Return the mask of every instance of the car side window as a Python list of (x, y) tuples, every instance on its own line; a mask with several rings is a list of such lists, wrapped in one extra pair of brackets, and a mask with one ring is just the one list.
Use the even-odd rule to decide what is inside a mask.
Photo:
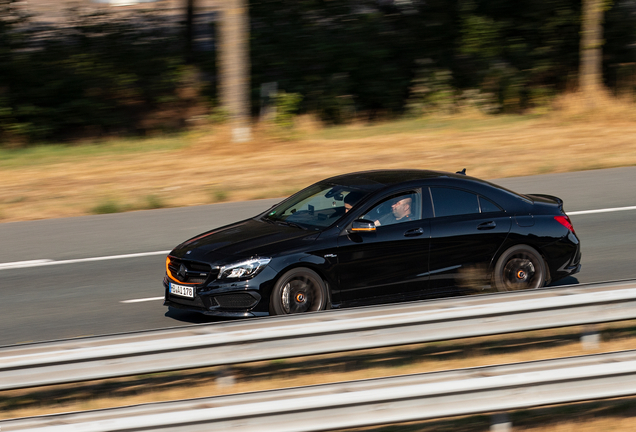
[(482, 196), (479, 196), (479, 198), (480, 208), (482, 213), (497, 212), (502, 211), (502, 209), (497, 205), (491, 201)]
[(419, 194), (412, 192), (408, 192), (395, 195), (381, 201), (372, 207), (368, 212), (361, 216), (362, 219), (373, 221), (376, 226), (383, 226), (406, 222), (420, 219), (421, 217)]
[(478, 195), (473, 193), (457, 189), (437, 187), (431, 187), (430, 189), (433, 202), (434, 213), (435, 217), (441, 217), (480, 213), (480, 209)]

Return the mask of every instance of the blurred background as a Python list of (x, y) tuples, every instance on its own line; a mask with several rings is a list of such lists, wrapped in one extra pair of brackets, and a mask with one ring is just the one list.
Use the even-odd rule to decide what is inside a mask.
[[(534, 0), (530, 1), (468, 0), (258, 0), (0, 0), (0, 183), (0, 221), (14, 221), (285, 196), (324, 177), (354, 170), (381, 168), (425, 168), (455, 171), (466, 167), (470, 175), (492, 178), (636, 165), (631, 143), (636, 135), (635, 82), (636, 1), (628, 0)], [(179, 176), (173, 176), (174, 160), (179, 160)]]
[(603, 51), (595, 61), (600, 65), (598, 80), (614, 95), (633, 93), (635, 68), (636, 2), (629, 0), (534, 0), (530, 1), (478, 0), (270, 0), (254, 1), (176, 0), (20, 0), (2, 0), (0, 31), (0, 129), (3, 145), (50, 141), (57, 142), (104, 136), (137, 136), (159, 131), (180, 131), (198, 122), (215, 122), (230, 114), (219, 93), (221, 45), (217, 38), (226, 8), (236, 8), (248, 16), (248, 22), (234, 33), (249, 38), (249, 58), (242, 66), (248, 68), (249, 114), (254, 121), (272, 105), (278, 108), (279, 122), (286, 122), (283, 116), (310, 113), (326, 124), (340, 124), (357, 120), (383, 120), (408, 115), (418, 116), (432, 112), (453, 113), (470, 106), (488, 114), (519, 114), (546, 107), (555, 96), (579, 88), (584, 18), (581, 6), (587, 2), (600, 9), (595, 46)]

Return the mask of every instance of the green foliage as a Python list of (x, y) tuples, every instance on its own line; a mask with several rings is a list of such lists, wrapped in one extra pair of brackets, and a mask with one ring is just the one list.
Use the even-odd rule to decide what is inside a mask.
[(150, 195), (146, 196), (145, 201), (145, 205), (142, 207), (145, 209), (157, 209), (166, 207), (166, 205), (164, 201), (160, 196), (156, 195), (152, 194), (154, 195)]
[(554, 91), (550, 88), (537, 86), (530, 89), (528, 93), (529, 105), (537, 111), (537, 112), (542, 113), (548, 112), (553, 101), (556, 95)]
[(458, 45), (463, 56), (462, 63), (472, 69), (471, 74), (460, 74), (460, 85), (480, 89), (483, 93), (495, 95), (499, 108), (496, 112), (518, 112), (532, 106), (531, 90), (537, 87), (564, 91), (570, 77), (578, 72), (578, 46), (580, 22), (580, 2), (571, 0), (523, 0), (513, 3), (502, 0), (472, 0), (464, 3), (460, 11), (461, 33)]
[[(261, 83), (276, 82), (281, 90), (275, 122), (285, 130), (296, 113), (312, 112), (329, 123), (342, 123), (357, 118), (374, 120), (409, 113), (449, 112), (468, 105), (489, 113), (516, 113), (545, 104), (546, 99), (568, 87), (578, 73), (581, 0), (425, 0), (395, 1), (359, 0), (260, 0), (250, 2), (250, 53), (253, 114), (259, 111)], [(33, 25), (5, 0), (0, 2), (0, 145), (80, 139), (174, 131), (185, 128), (195, 106), (212, 123), (224, 122), (228, 116), (224, 109), (207, 110), (217, 98), (216, 54), (203, 52), (187, 55), (181, 23), (156, 12), (136, 13), (128, 17), (113, 13), (87, 14), (69, 10), (67, 20), (56, 27)], [(634, 88), (636, 27), (636, 8), (631, 0), (613, 0), (605, 13), (604, 75), (609, 86)]]
[(465, 89), (458, 97), (457, 102), (458, 110), (465, 111), (476, 110), (486, 114), (495, 114), (501, 112), (501, 106), (496, 95), (482, 91), (478, 89)]
[(438, 70), (422, 69), (413, 81), (413, 85), (410, 96), (406, 107), (408, 112), (412, 115), (416, 116), (434, 113), (452, 114), (456, 109), (456, 100), (454, 88), (452, 86), (452, 77), (450, 71), (446, 70)]
[(218, 187), (213, 187), (208, 190), (211, 200), (211, 202), (215, 203), (224, 202), (228, 200), (229, 198), (229, 193), (225, 190)]
[(402, 109), (405, 95), (412, 77), (412, 55), (400, 52), (407, 47), (405, 38), (416, 43), (415, 37), (411, 33), (413, 25), (400, 28), (400, 21), (409, 17), (398, 14), (393, 17), (380, 12), (375, 4), (369, 1), (369, 13), (360, 12), (360, 2), (324, 2), (281, 0), (252, 2), (250, 9), (252, 24), (252, 81), (259, 85), (263, 82), (278, 82), (278, 87), (303, 96), (301, 110), (316, 113), (324, 120), (338, 123), (352, 117), (359, 107), (366, 111), (378, 113), (399, 113)]
[(112, 199), (106, 199), (101, 202), (95, 206), (91, 209), (91, 213), (96, 214), (107, 214), (118, 213), (126, 211), (126, 206), (125, 206), (117, 201)]
[(462, 19), (461, 42), (459, 51), (463, 54), (481, 56), (489, 59), (493, 59), (502, 55), (505, 45), (501, 44), (502, 36), (503, 24), (495, 21), (490, 17), (473, 14), (468, 14)]
[(212, 123), (217, 124), (222, 124), (227, 122), (230, 118), (230, 114), (227, 109), (220, 107), (216, 107), (211, 110), (208, 120)]
[[(478, 103), (488, 112), (520, 112), (535, 105), (534, 88), (546, 89), (552, 93), (565, 90), (578, 71), (580, 12), (580, 0), (461, 0), (449, 1), (435, 0), (402, 2), (350, 1), (331, 2), (284, 0), (263, 0), (250, 4), (252, 27), (252, 79), (256, 86), (263, 82), (277, 82), (280, 88), (303, 95), (301, 111), (318, 113), (323, 120), (339, 123), (354, 116), (372, 118), (422, 110), (452, 111), (451, 94), (457, 99), (466, 91), (479, 90), (479, 98), (490, 100)], [(633, 44), (636, 35), (631, 3), (625, 0), (615, 2), (607, 16), (614, 17), (622, 30), (612, 40), (612, 62), (634, 62)], [(435, 74), (450, 74), (444, 89), (436, 87), (442, 83)], [(421, 61), (426, 62), (426, 71), (422, 70)]]
[(285, 91), (281, 91), (276, 94), (275, 99), (276, 114), (274, 120), (275, 125), (280, 128), (289, 129), (293, 127), (293, 121), (295, 116), (298, 111), (299, 105), (303, 98), (300, 94), (294, 93), (286, 93)]
[[(4, 74), (0, 71), (0, 133), (5, 137), (19, 137), (32, 141), (40, 141), (116, 135), (134, 135), (154, 130), (176, 130), (184, 126), (187, 103), (197, 103), (183, 97), (182, 93), (193, 87), (198, 94), (208, 90), (191, 81), (192, 69), (185, 64), (177, 29), (167, 20), (157, 13), (143, 13), (127, 18), (106, 13), (102, 14), (83, 15), (76, 11), (69, 11), (69, 20), (60, 27), (52, 28), (19, 24), (16, 20), (10, 27), (0, 27), (0, 39), (10, 41), (0, 51)], [(11, 16), (11, 10), (3, 10), (5, 16)]]

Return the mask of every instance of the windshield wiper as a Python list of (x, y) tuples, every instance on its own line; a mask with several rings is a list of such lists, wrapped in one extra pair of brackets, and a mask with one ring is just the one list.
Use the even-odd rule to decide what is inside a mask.
[(282, 221), (282, 220), (280, 221), (276, 221), (277, 224), (282, 225), (298, 228), (300, 229), (307, 230), (307, 228), (293, 222), (286, 221)]
[(277, 222), (272, 219), (271, 219), (267, 216), (263, 216), (261, 219), (261, 220), (266, 222), (270, 224), (274, 224)]

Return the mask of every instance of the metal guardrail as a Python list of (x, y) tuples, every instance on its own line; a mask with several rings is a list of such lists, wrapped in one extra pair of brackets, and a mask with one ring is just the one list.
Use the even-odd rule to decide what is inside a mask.
[(298, 316), (277, 317), (127, 334), (31, 344), (0, 349), (0, 390), (211, 366), (417, 343), (631, 319), (636, 318), (636, 282), (623, 282), (605, 285), (571, 286), (559, 288), (409, 303), (344, 311), (328, 311)]
[(215, 397), (172, 402), (156, 403), (120, 408), (19, 419), (0, 422), (2, 432), (16, 431), (53, 432), (102, 432), (151, 430), (193, 432), (197, 431), (274, 432), (306, 432), (395, 423), (489, 412), (498, 412), (547, 405), (632, 395), (636, 394), (636, 350), (612, 353), (429, 373)]

